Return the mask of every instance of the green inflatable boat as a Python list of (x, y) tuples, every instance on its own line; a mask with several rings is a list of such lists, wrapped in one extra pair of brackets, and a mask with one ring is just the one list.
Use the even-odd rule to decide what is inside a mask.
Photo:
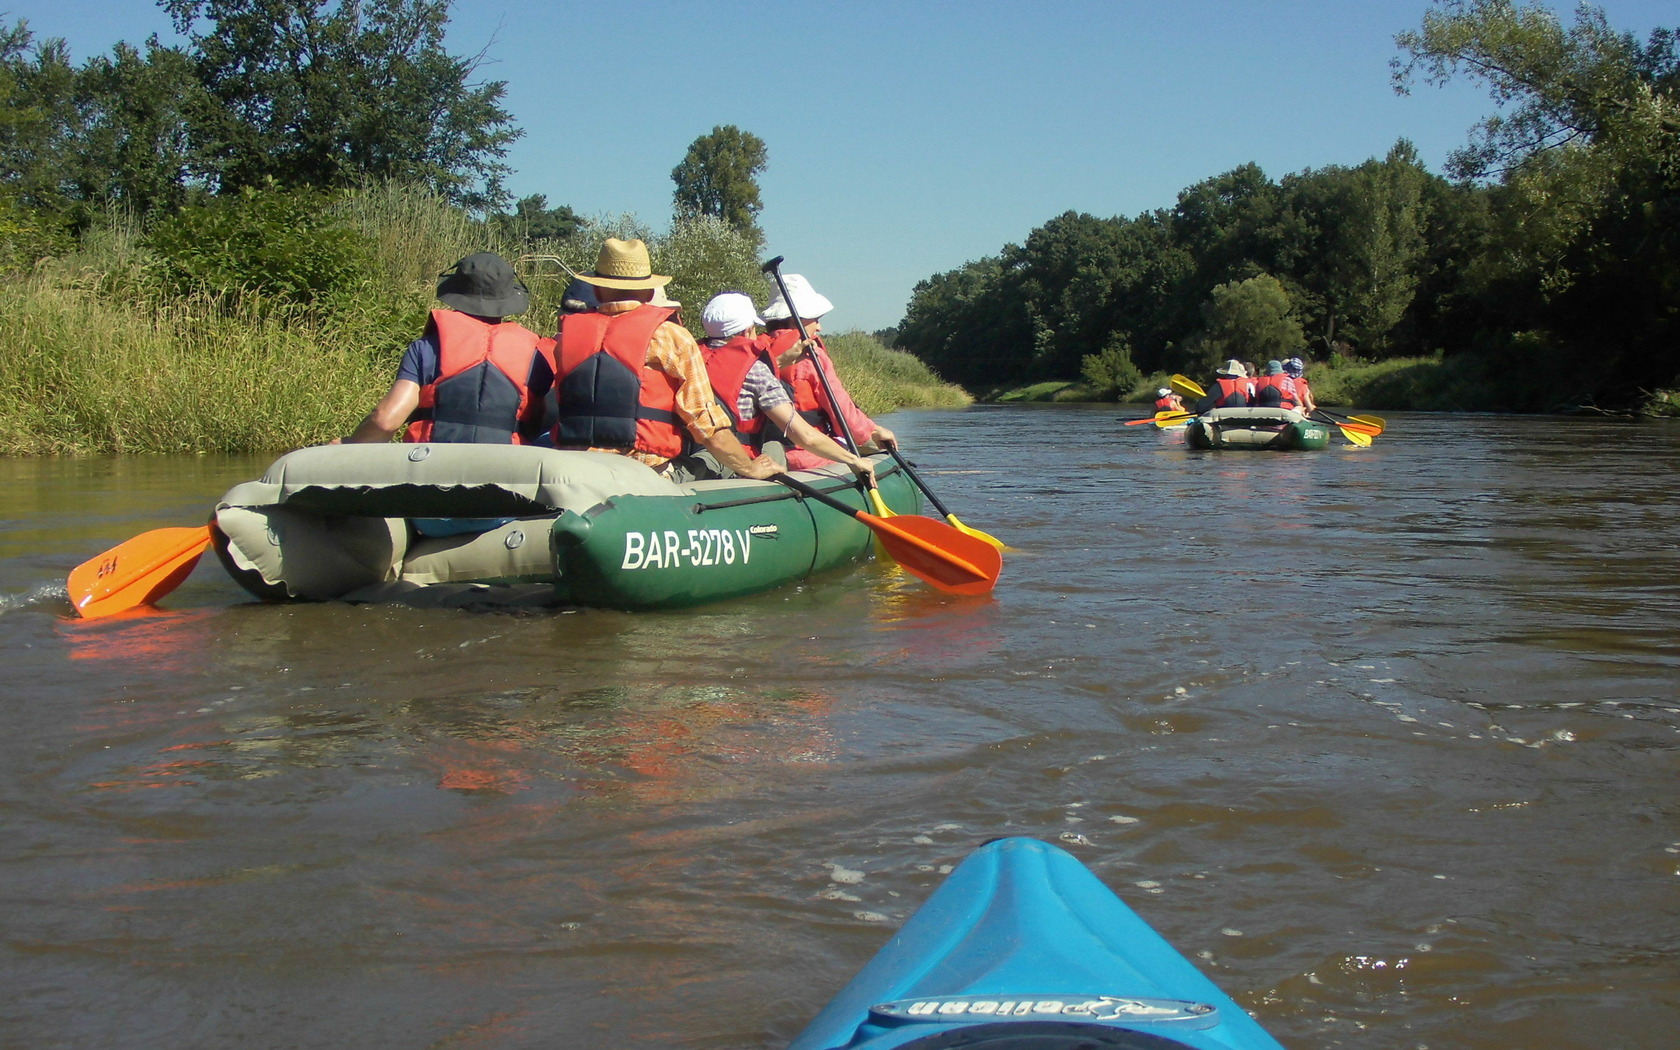
[[(234, 580), (260, 599), (583, 605), (623, 609), (677, 608), (756, 593), (864, 560), (872, 554), (872, 532), (854, 518), (775, 482), (734, 479), (675, 484), (634, 460), (611, 454), (485, 444), (367, 444), (310, 447), (283, 456), (258, 480), (237, 485), (215, 506), (212, 537), (217, 555)], [(920, 495), (902, 469), (885, 456), (875, 458), (880, 494), (895, 513), (919, 513)], [(872, 509), (849, 470), (838, 466), (792, 475), (860, 511)]]
[(1297, 411), (1278, 408), (1247, 407), (1214, 409), (1190, 421), (1186, 431), (1186, 442), (1191, 448), (1205, 450), (1320, 450), (1327, 447), (1330, 437), (1330, 425), (1309, 418)]

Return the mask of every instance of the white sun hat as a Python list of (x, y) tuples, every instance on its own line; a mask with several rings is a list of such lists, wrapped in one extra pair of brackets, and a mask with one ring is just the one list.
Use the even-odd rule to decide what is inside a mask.
[(758, 315), (749, 296), (740, 292), (725, 292), (713, 297), (703, 309), (701, 317), (703, 328), (708, 338), (730, 338), (756, 325), (764, 325), (764, 319)]
[[(812, 288), (806, 278), (798, 274), (788, 274), (783, 276), (783, 281), (797, 311), (797, 316), (802, 319), (818, 319), (833, 309), (832, 302)], [(765, 309), (764, 316), (771, 320), (785, 320), (794, 316), (779, 290)]]

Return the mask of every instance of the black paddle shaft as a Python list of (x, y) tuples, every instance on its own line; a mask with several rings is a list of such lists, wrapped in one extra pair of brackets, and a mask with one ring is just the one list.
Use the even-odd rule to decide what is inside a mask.
[(761, 265), (761, 271), (772, 276), (793, 319), (800, 338), (806, 345), (805, 354), (811, 361), (827, 397), (839, 433), (845, 440), (851, 452), (857, 453), (860, 447), (851, 431), (820, 361), (815, 354), (814, 346), (808, 335), (779, 270), (784, 257), (778, 256)]

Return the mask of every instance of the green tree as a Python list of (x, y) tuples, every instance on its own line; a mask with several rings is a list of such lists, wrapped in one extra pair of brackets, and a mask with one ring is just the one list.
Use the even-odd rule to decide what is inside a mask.
[(1142, 381), (1143, 375), (1133, 362), (1130, 349), (1124, 336), (1116, 334), (1099, 353), (1085, 356), (1082, 361), (1081, 372), (1084, 379), (1104, 397), (1123, 395), (1133, 389)]
[(520, 244), (529, 247), (535, 242), (572, 239), (583, 228), (584, 222), (569, 206), (561, 205), (551, 209), (547, 204), (547, 196), (536, 194), (518, 200), (513, 213), (500, 213), (492, 217), (492, 224)]
[(756, 177), (768, 167), (767, 146), (762, 139), (733, 125), (714, 126), (710, 133), (699, 137), (690, 145), (682, 162), (670, 173), (676, 186), (673, 197), (675, 215), (679, 219), (697, 216), (712, 216), (720, 219), (761, 245), (764, 237), (757, 224), (757, 217), (763, 208)]
[(506, 82), (470, 83), (484, 56), (464, 58), (449, 54), (443, 47), (449, 0), (160, 0), (187, 41), (198, 77), (213, 103), (193, 129), (205, 159), (205, 175), (219, 192), (263, 185), (271, 180), (283, 186), (344, 187), (366, 178), (421, 182), (471, 209), (505, 203), (503, 155), (520, 133), (501, 104)]
[[(1675, 29), (1656, 29), (1645, 43), (1610, 28), (1601, 9), (1582, 4), (1568, 30), (1548, 9), (1500, 0), (1449, 0), (1428, 11), (1421, 28), (1396, 38), (1410, 59), (1394, 63), (1396, 88), (1405, 91), (1417, 76), (1441, 84), (1461, 74), (1483, 82), (1506, 112), (1482, 120), (1472, 131), (1471, 143), (1451, 157), (1451, 170), (1461, 176), (1499, 180), (1489, 221), (1489, 248), (1470, 272), (1485, 300), (1503, 304), (1503, 330), (1542, 327), (1546, 336), (1528, 343), (1558, 348), (1552, 361), (1510, 356), (1500, 363), (1554, 371), (1557, 384), (1615, 400), (1630, 400), (1640, 392), (1680, 383), (1680, 72)], [(1503, 343), (1513, 354), (1517, 345), (1506, 335)]]
[(1204, 306), (1206, 365), (1225, 358), (1259, 361), (1285, 358), (1299, 353), (1306, 345), (1300, 326), (1293, 314), (1288, 296), (1280, 282), (1270, 275), (1261, 275), (1238, 282), (1231, 282), (1215, 287), (1210, 298)]

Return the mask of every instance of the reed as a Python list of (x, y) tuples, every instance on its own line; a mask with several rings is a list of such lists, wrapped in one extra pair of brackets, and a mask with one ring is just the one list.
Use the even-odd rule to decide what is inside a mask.
[(14, 292), (15, 306), (0, 314), (0, 454), (237, 452), (298, 447), (342, 434), (388, 385), (392, 365), (334, 331), (308, 319), (233, 313), (201, 299), (176, 300), (149, 311), (127, 308), (86, 288), (55, 286), (34, 277)]
[[(163, 453), (278, 451), (322, 442), (347, 433), (388, 387), (403, 349), (423, 329), (439, 273), (468, 253), (491, 250), (515, 260), (522, 252), (492, 225), (478, 222), (434, 194), (414, 187), (369, 184), (334, 203), (339, 218), (370, 240), (372, 261), (362, 289), (325, 307), (288, 303), (246, 288), (183, 296), (168, 294), (139, 222), (117, 211), (83, 237), (75, 250), (4, 282), (9, 307), (0, 313), (0, 454)], [(970, 401), (961, 389), (941, 382), (916, 358), (892, 351), (865, 333), (843, 333), (830, 341), (840, 368), (858, 403), (875, 415), (900, 407), (954, 407)], [(552, 265), (527, 273), (532, 305), (519, 320), (542, 334), (553, 333), (565, 272)], [(594, 260), (571, 257), (604, 235), (647, 236), (633, 215), (592, 219), (579, 240), (542, 246), (577, 268)]]
[(961, 388), (943, 381), (921, 360), (907, 353), (890, 349), (868, 332), (850, 331), (824, 337), (824, 341), (849, 393), (865, 413), (874, 416), (902, 408), (954, 408), (969, 405), (974, 399)]

